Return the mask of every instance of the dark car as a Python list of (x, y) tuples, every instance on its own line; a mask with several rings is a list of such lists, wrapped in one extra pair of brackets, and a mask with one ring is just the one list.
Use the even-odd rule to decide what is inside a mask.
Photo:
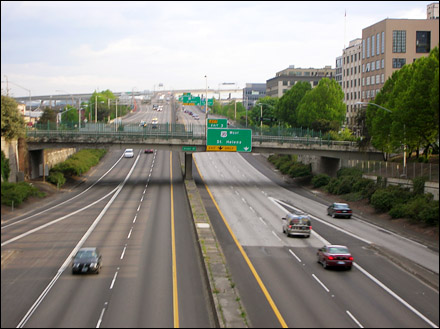
[(148, 148), (144, 150), (144, 153), (148, 154), (149, 153), (154, 153), (154, 149), (150, 149)]
[(327, 209), (327, 214), (333, 217), (333, 218), (338, 217), (351, 218), (352, 214), (352, 211), (348, 204), (344, 203), (332, 203)]
[(329, 266), (336, 267), (343, 267), (349, 270), (352, 268), (353, 258), (351, 254), (346, 246), (338, 245), (327, 245), (317, 250), (317, 255), (318, 259), (318, 263), (321, 263), (323, 267), (327, 269)]
[(81, 248), (76, 254), (73, 258), (72, 267), (72, 274), (81, 273), (94, 273), (98, 274), (101, 268), (102, 264), (102, 257), (97, 248), (92, 247), (88, 248)]

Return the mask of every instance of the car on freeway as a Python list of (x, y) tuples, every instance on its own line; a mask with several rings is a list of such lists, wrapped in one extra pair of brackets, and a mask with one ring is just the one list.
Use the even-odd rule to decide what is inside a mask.
[(102, 256), (99, 251), (97, 247), (89, 247), (85, 248), (80, 248), (79, 250), (73, 258), (72, 263), (72, 274), (83, 273), (94, 273), (99, 274), (100, 270), (102, 266)]
[(139, 126), (142, 127), (146, 127), (147, 126), (147, 122), (143, 120), (141, 121), (140, 122)]
[(310, 237), (311, 232), (312, 228), (311, 221), (309, 215), (305, 214), (297, 214), (287, 213), (286, 217), (282, 218), (283, 222), (282, 228), (284, 233), (289, 237), (292, 235), (299, 235), (303, 236), (307, 238)]
[(134, 153), (133, 149), (126, 149), (124, 152), (124, 158), (132, 158), (134, 157)]
[(327, 214), (333, 217), (334, 218), (338, 217), (342, 217), (350, 219), (352, 215), (352, 210), (347, 203), (332, 203), (327, 209)]
[(152, 126), (152, 128), (157, 128), (158, 123), (158, 119), (157, 118), (153, 118), (151, 122)]
[(154, 153), (154, 149), (150, 149), (148, 148), (144, 150), (144, 152), (145, 154)]
[(343, 267), (347, 269), (347, 270), (351, 270), (353, 262), (353, 257), (346, 246), (340, 245), (326, 245), (319, 249), (317, 253), (318, 263), (322, 264), (323, 268), (327, 269), (329, 267)]

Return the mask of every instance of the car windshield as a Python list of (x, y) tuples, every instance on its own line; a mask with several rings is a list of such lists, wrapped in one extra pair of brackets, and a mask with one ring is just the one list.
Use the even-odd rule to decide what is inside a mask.
[(88, 258), (95, 257), (97, 256), (95, 251), (91, 250), (79, 250), (75, 258), (79, 259), (83, 259)]
[(329, 247), (328, 249), (329, 253), (334, 254), (348, 254), (349, 252), (347, 248), (345, 247)]

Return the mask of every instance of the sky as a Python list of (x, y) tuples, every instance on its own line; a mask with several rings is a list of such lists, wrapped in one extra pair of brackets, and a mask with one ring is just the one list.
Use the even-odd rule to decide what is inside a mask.
[(161, 90), (203, 89), (207, 86), (213, 89), (244, 88), (247, 83), (264, 83), (292, 64), (297, 68), (322, 68), (329, 65), (334, 69), (336, 60), (351, 40), (362, 37), (362, 29), (388, 18), (426, 19), (426, 6), (435, 1), (298, 1), (266, 2), (248, 1), (204, 2), (108, 1), (97, 2), (89, 1), (39, 2), (1, 1), (1, 83), (2, 95), (6, 93), (6, 79), (10, 96), (16, 97), (27, 96), (87, 93), (109, 89), (114, 92)]

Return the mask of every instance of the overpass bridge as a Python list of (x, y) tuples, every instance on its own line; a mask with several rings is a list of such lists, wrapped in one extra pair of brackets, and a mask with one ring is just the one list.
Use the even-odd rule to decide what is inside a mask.
[[(204, 127), (199, 125), (189, 126), (181, 124), (159, 124), (156, 128), (148, 127), (143, 127), (133, 124), (124, 125), (87, 123), (79, 128), (75, 127), (71, 129), (51, 127), (44, 129), (31, 128), (26, 131), (26, 137), (29, 150), (31, 154), (31, 161), (41, 162), (42, 158), (41, 154), (43, 149), (54, 148), (74, 148), (78, 149), (91, 148), (101, 148), (123, 150), (127, 148), (139, 149), (152, 148), (157, 149), (184, 152), (185, 156), (186, 176), (191, 172), (192, 160), (192, 152), (206, 152), (207, 148), (206, 138)], [(317, 137), (312, 138), (308, 136), (274, 136), (260, 135), (253, 133), (251, 152), (260, 153), (294, 154), (317, 158), (312, 169), (315, 173), (325, 173), (333, 175), (350, 160), (383, 160), (382, 153), (373, 148), (360, 149), (355, 142), (325, 140)]]

